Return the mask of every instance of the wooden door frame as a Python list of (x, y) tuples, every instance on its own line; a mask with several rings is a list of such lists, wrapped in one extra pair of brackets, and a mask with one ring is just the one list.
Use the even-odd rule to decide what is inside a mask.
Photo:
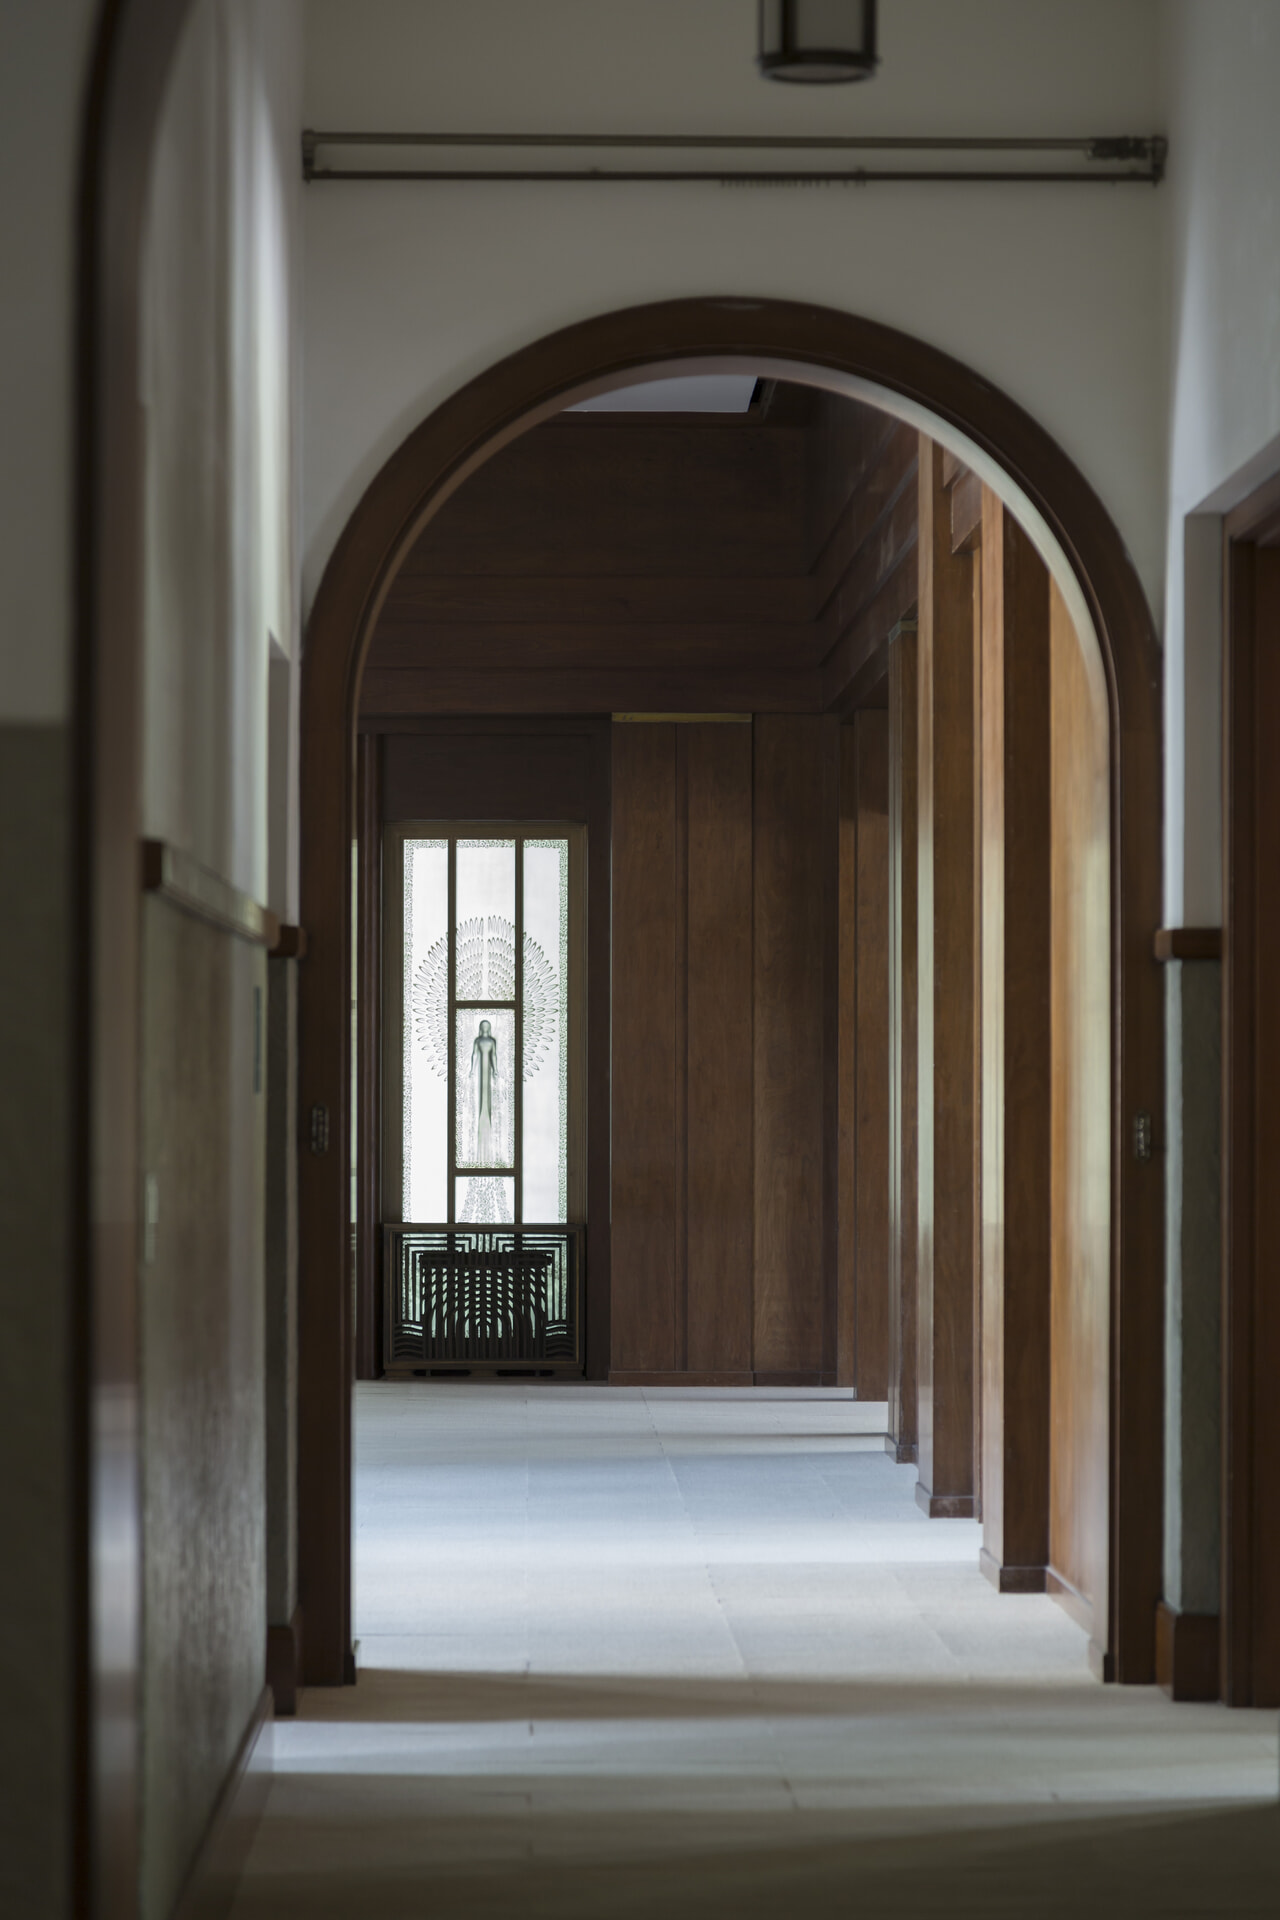
[(1223, 518), (1223, 765), (1222, 1168), (1221, 1575), (1219, 1666), (1221, 1697), (1230, 1705), (1276, 1704), (1260, 1698), (1255, 1669), (1259, 1627), (1256, 1591), (1270, 1537), (1264, 1518), (1267, 1502), (1274, 1500), (1274, 1482), (1259, 1455), (1261, 1438), (1256, 1415), (1258, 1386), (1274, 1376), (1277, 1356), (1273, 1329), (1259, 1330), (1257, 1307), (1255, 1108), (1260, 1078), (1256, 1021), (1258, 926), (1257, 858), (1258, 767), (1254, 728), (1258, 717), (1255, 581), (1258, 549), (1280, 546), (1280, 476), (1278, 472)]
[(307, 1626), (307, 1674), (311, 1682), (339, 1682), (349, 1671), (350, 1340), (346, 1200), (349, 954), (347, 859), (354, 817), (356, 720), (362, 663), (392, 580), (432, 516), (480, 465), (584, 389), (597, 390), (654, 363), (791, 362), (800, 378), (853, 376), (900, 396), (956, 430), (997, 464), (1039, 511), (1074, 572), (1101, 645), (1109, 699), (1112, 929), (1111, 1491), (1107, 1670), (1123, 1682), (1148, 1683), (1154, 1678), (1154, 1620), (1161, 1589), (1163, 1448), (1163, 1160), (1139, 1161), (1127, 1150), (1135, 1113), (1164, 1113), (1163, 994), (1152, 942), (1160, 918), (1162, 789), (1161, 658), (1149, 610), (1122, 538), (1093, 490), (1056, 442), (1019, 406), (961, 363), (907, 334), (842, 312), (784, 301), (700, 298), (635, 307), (580, 322), (517, 351), (458, 390), (412, 432), (371, 482), (329, 559), (309, 621), (302, 687), (302, 915), (311, 945), (300, 981), (300, 1104), (327, 1107), (332, 1119), (328, 1156), (300, 1155), (300, 1582)]

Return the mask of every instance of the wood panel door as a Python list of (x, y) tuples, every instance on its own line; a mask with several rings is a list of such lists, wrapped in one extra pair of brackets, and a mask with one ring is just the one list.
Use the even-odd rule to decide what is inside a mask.
[(1274, 482), (1227, 520), (1227, 635), (1224, 696), (1226, 897), (1223, 981), (1223, 1514), (1220, 1671), (1223, 1696), (1231, 1705), (1280, 1706), (1280, 1531), (1275, 1520), (1280, 1476), (1280, 1284), (1280, 981), (1280, 760), (1273, 745), (1280, 712), (1280, 482)]
[(835, 1041), (838, 728), (832, 719), (760, 714), (756, 719), (753, 800), (754, 854), (754, 1002), (755, 1252), (754, 1341), (756, 1377), (781, 1384), (836, 1383), (835, 1225), (838, 1073)]
[(752, 733), (748, 724), (638, 723), (613, 728), (613, 1330), (611, 1376), (615, 1381), (751, 1383), (753, 1362), (753, 1264)]

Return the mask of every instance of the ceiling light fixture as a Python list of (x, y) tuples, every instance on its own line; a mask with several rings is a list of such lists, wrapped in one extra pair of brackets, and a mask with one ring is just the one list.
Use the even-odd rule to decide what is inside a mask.
[(758, 61), (762, 73), (771, 79), (814, 84), (850, 82), (871, 78), (878, 64), (876, 45), (876, 0), (760, 0)]

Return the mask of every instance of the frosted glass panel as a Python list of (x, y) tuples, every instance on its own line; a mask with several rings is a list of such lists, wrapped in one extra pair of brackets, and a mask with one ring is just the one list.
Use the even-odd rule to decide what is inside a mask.
[(483, 1007), (456, 1010), (456, 1164), (460, 1167), (511, 1167), (514, 1163), (514, 1086), (513, 1073), (515, 1022), (513, 1011)]
[(524, 850), (523, 1116), (522, 1121), (522, 1218), (526, 1223), (551, 1224), (567, 1220), (568, 840), (529, 841)]
[(456, 1179), (456, 1222), (460, 1224), (512, 1224), (514, 1209), (514, 1177), (464, 1176)]
[(515, 841), (458, 841), (456, 856), (456, 999), (461, 1000), (513, 1000), (515, 995)]
[(448, 1183), (448, 846), (445, 840), (406, 840), (404, 844), (404, 963), (402, 1208), (405, 1221), (432, 1222), (446, 1218)]

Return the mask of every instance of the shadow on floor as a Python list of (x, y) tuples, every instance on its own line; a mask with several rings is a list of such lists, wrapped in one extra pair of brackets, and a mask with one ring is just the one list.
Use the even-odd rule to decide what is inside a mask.
[[(436, 1920), (513, 1920), (516, 1915), (559, 1920), (686, 1920), (686, 1916), (734, 1915), (747, 1920), (874, 1920), (877, 1915), (1043, 1915), (1132, 1920), (1133, 1916), (1275, 1914), (1280, 1887), (1280, 1811), (1274, 1806), (1227, 1811), (1125, 1814), (918, 1835), (821, 1837), (791, 1818), (786, 1843), (776, 1843), (780, 1820), (667, 1816), (657, 1837), (652, 1814), (592, 1821), (575, 1832), (569, 1816), (551, 1816), (519, 1847), (486, 1820), (450, 1821), (449, 1861), (424, 1861), (419, 1795), (423, 1782), (384, 1777), (327, 1781), (343, 1817), (337, 1827), (323, 1823), (323, 1794), (303, 1818), (276, 1811), (273, 1862), (259, 1861), (236, 1901), (235, 1920), (417, 1920), (428, 1913)], [(496, 1817), (504, 1784), (494, 1781)]]

